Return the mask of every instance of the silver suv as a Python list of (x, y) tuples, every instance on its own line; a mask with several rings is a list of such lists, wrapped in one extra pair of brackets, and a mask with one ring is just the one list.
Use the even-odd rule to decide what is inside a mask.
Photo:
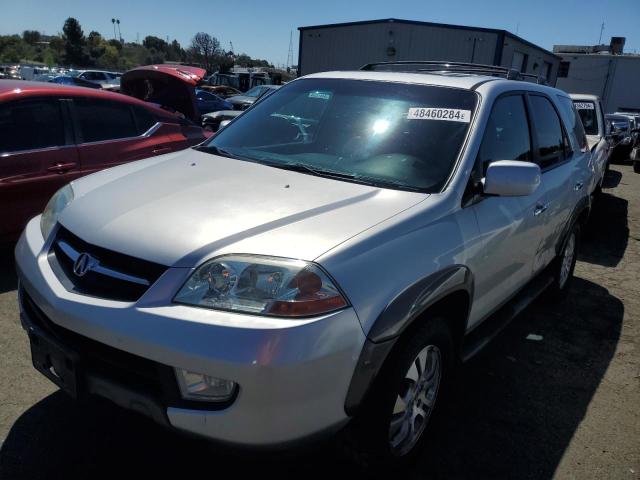
[(339, 430), (359, 458), (382, 462), (407, 461), (421, 448), (430, 417), (458, 359), (467, 360), (545, 288), (559, 297), (568, 291), (581, 231), (591, 205), (587, 187), (593, 174), (582, 124), (567, 93), (540, 84), (501, 78), (502, 69), (419, 72), (420, 65), (399, 65), (396, 71), (367, 70), (316, 74), (297, 79), (253, 107), (199, 147), (106, 170), (70, 183), (52, 198), (43, 214), (29, 223), (16, 248), (22, 321), (30, 336), (34, 367), (73, 396), (99, 395), (178, 429), (236, 445), (273, 446)]

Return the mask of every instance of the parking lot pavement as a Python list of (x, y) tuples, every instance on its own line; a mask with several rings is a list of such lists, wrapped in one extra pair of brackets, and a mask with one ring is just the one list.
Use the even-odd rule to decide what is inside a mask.
[[(607, 176), (604, 193), (594, 208), (592, 219), (583, 241), (575, 279), (569, 298), (562, 304), (550, 304), (540, 299), (516, 319), (484, 352), (459, 370), (450, 398), (434, 424), (428, 448), (407, 477), (424, 479), (427, 472), (436, 472), (432, 478), (515, 479), (640, 479), (640, 177), (627, 166), (613, 166)], [(0, 439), (0, 478), (79, 478), (102, 477), (140, 470), (147, 477), (204, 473), (209, 476), (319, 478), (347, 474), (359, 476), (352, 466), (336, 455), (330, 442), (301, 452), (260, 454), (232, 453), (201, 440), (185, 437), (161, 428), (136, 415), (101, 401), (77, 406), (31, 367), (27, 338), (19, 326), (11, 252), (0, 253)], [(529, 334), (540, 335), (542, 340), (527, 340)]]

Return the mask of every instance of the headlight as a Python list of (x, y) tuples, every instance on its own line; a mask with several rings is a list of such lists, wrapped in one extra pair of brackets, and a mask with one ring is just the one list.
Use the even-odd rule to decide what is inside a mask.
[(337, 310), (347, 306), (347, 302), (328, 276), (316, 265), (304, 261), (265, 257), (236, 255), (221, 257), (207, 262), (196, 270), (174, 298), (174, 302), (220, 310), (238, 311), (255, 314), (286, 317), (302, 317), (322, 314)]
[(47, 239), (50, 233), (57, 221), (60, 214), (64, 209), (74, 198), (74, 193), (71, 184), (68, 184), (56, 192), (51, 198), (47, 204), (41, 217), (40, 224), (41, 231), (44, 239)]

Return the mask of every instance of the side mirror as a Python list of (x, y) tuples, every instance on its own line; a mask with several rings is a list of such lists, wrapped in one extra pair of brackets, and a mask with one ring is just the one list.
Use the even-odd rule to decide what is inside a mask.
[(483, 192), (488, 195), (507, 196), (526, 196), (534, 193), (540, 184), (541, 180), (541, 171), (539, 165), (529, 162), (504, 160), (494, 162), (489, 165), (483, 183)]

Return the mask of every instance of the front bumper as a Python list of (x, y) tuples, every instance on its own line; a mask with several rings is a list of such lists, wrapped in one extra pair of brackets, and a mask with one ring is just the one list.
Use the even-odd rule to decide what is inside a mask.
[[(76, 294), (65, 289), (53, 272), (46, 257), (47, 246), (41, 237), (38, 217), (28, 224), (16, 247), (16, 264), (22, 288), (37, 308), (53, 325), (89, 341), (167, 368), (179, 367), (237, 382), (239, 389), (233, 402), (225, 408), (189, 408), (169, 395), (152, 395), (150, 400), (156, 403), (171, 426), (221, 441), (250, 446), (266, 446), (287, 443), (322, 432), (339, 428), (349, 420), (344, 409), (347, 393), (365, 338), (356, 314), (351, 308), (313, 319), (295, 320), (277, 319), (203, 309), (171, 304), (171, 298), (192, 270), (171, 268), (135, 303), (119, 302)], [(111, 390), (103, 384), (95, 392), (132, 409), (114, 389), (132, 388), (115, 382)], [(152, 414), (157, 421), (164, 421), (156, 414)]]

